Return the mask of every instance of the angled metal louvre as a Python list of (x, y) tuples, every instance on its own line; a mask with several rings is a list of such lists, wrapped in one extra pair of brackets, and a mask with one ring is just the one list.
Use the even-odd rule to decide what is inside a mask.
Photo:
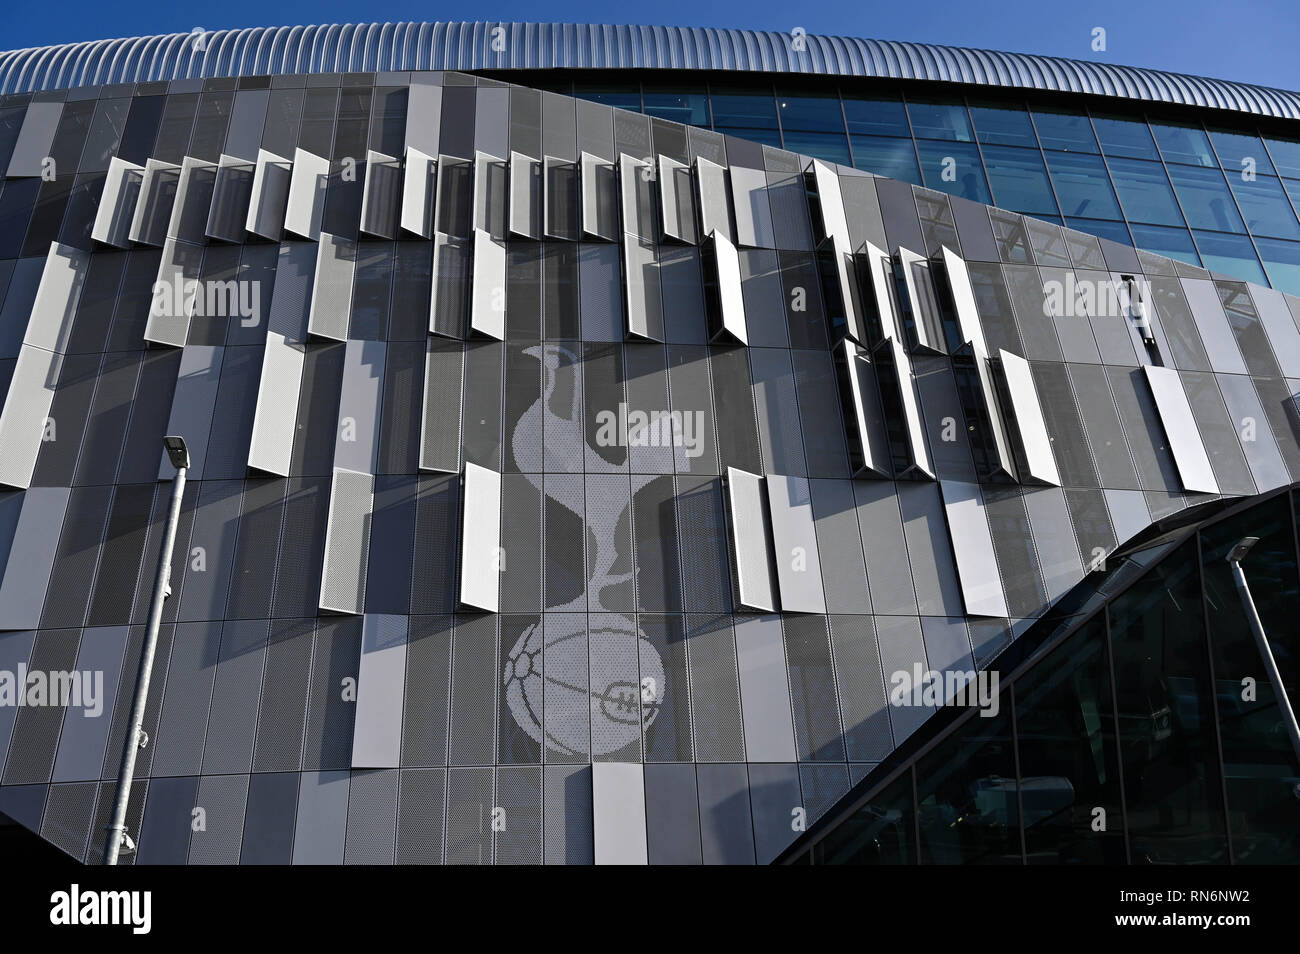
[(664, 238), (688, 244), (698, 244), (697, 219), (694, 180), (691, 167), (670, 157), (659, 155), (657, 159), (657, 180), (659, 189), (660, 213)]
[(297, 424), (302, 374), (305, 361), (305, 346), (301, 343), (287, 340), (284, 335), (268, 329), (248, 457), (248, 467), (283, 477), (289, 476)]
[(208, 238), (235, 244), (243, 242), (251, 202), (256, 163), (244, 159), (222, 154), (216, 172), (209, 214), (204, 233)]
[(771, 528), (763, 476), (728, 466), (725, 476), (727, 515), (736, 603), (741, 607), (760, 612), (774, 612), (776, 608), (776, 580), (772, 561)]
[(374, 477), (367, 473), (359, 473), (336, 467), (333, 471), (318, 606), (321, 611), (360, 616), (364, 608), (367, 569), (370, 545), (370, 527), (373, 502)]
[(203, 248), (170, 237), (165, 241), (143, 338), (150, 343), (182, 348), (188, 340), (191, 322), (202, 301), (200, 283)]
[(826, 609), (819, 555), (815, 532), (809, 483), (805, 477), (768, 474), (765, 479), (771, 526), (773, 551), (780, 596), (781, 612), (825, 614)]
[(130, 242), (155, 247), (162, 247), (165, 242), (180, 180), (181, 166), (149, 157), (144, 166), (138, 197), (129, 233)]
[(394, 239), (397, 233), (399, 212), (399, 197), (403, 187), (401, 160), (373, 150), (367, 150), (359, 231), (367, 235), (379, 238)]
[(858, 277), (869, 289), (869, 293), (864, 289), (862, 300), (871, 304), (867, 311), (871, 325), (870, 342), (873, 346), (882, 340), (896, 338), (900, 333), (897, 300), (897, 284), (895, 280), (892, 259), (887, 252), (869, 242), (865, 242), (857, 254), (859, 260)]
[(437, 183), (434, 210), (435, 230), (440, 233), (460, 238), (469, 238), (473, 226), (475, 197), (474, 188), (474, 164), (472, 160), (440, 154), (437, 160)]
[(404, 697), (407, 663), (408, 617), (400, 615), (365, 614), (362, 624), (361, 652), (358, 667), (350, 765), (354, 769), (397, 768), (400, 764)]
[(1041, 403), (1028, 360), (999, 348), (997, 364), (1006, 407), (1009, 412), (1008, 428), (1017, 454), (1022, 482), (1060, 486), (1061, 481)]
[(319, 239), (307, 330), (310, 335), (340, 341), (347, 341), (351, 313), (352, 291), (356, 260), (356, 241), (322, 232)]
[(963, 342), (970, 343), (977, 354), (987, 357), (988, 351), (968, 269), (965, 260), (944, 245), (940, 258), (945, 287), (950, 297), (960, 336)]
[(473, 333), (501, 340), (505, 340), (506, 294), (506, 245), (494, 240), (490, 233), (481, 229), (475, 229), (472, 254), (473, 260), (473, 273), (471, 291), (470, 330)]
[(847, 337), (834, 348), (834, 360), (852, 472), (854, 478), (867, 477), (888, 478), (892, 474), (887, 432), (875, 370), (866, 353)]
[(730, 242), (734, 238), (729, 190), (727, 183), (727, 169), (702, 157), (696, 157), (694, 170), (695, 202), (699, 218), (699, 233), (706, 238), (716, 231)]
[(1005, 617), (1009, 615), (981, 490), (978, 484), (944, 480), (939, 483), (963, 601), (967, 614), (975, 616)]
[(329, 160), (297, 147), (294, 153), (284, 224), (285, 230), (312, 241), (318, 240), (320, 236), (330, 164)]
[(533, 239), (540, 239), (542, 234), (542, 165), (540, 161), (517, 152), (510, 153), (509, 214), (509, 229), (512, 235)]
[(900, 247), (896, 253), (896, 265), (906, 292), (905, 311), (908, 319), (906, 323), (910, 350), (935, 354), (946, 354), (947, 350), (940, 307), (936, 295), (929, 261), (921, 255)]
[(1187, 492), (1219, 493), (1219, 487), (1178, 372), (1171, 368), (1146, 365), (1143, 369), (1155, 403), (1183, 487)]
[(543, 230), (546, 237), (575, 241), (579, 239), (579, 167), (576, 162), (552, 156), (544, 156), (543, 163)]
[(662, 291), (655, 244), (630, 233), (623, 233), (621, 264), (624, 293), (625, 334), (629, 338), (659, 341), (664, 340), (664, 319), (662, 311)]
[(469, 298), (467, 290), (471, 274), (472, 241), (464, 238), (439, 233), (434, 234), (432, 268), (432, 295), (429, 332), (436, 335), (455, 338), (463, 338)]
[(292, 173), (291, 161), (263, 149), (259, 149), (253, 179), (248, 213), (244, 228), (250, 234), (278, 242), (283, 232)]
[(709, 234), (701, 246), (707, 314), (709, 323), (710, 341), (732, 341), (748, 345), (748, 336), (741, 281), (738, 250), (721, 234), (715, 231)]
[[(963, 409), (969, 428), (968, 438), (978, 471), (982, 479), (993, 481), (1017, 481), (1017, 472), (995, 378), (988, 358), (974, 342), (969, 342), (952, 355), (954, 372)], [(971, 427), (973, 421), (979, 423)]]
[(805, 170), (804, 176), (806, 193), (809, 199), (816, 207), (812, 220), (815, 228), (814, 240), (818, 243), (830, 238), (837, 238), (844, 249), (850, 247), (851, 239), (838, 175), (828, 163), (815, 158)]
[(632, 235), (645, 242), (652, 243), (657, 241), (658, 231), (654, 207), (654, 167), (647, 161), (621, 152), (619, 157), (617, 181), (623, 234)]
[(776, 248), (771, 206), (768, 196), (766, 174), (761, 170), (732, 166), (729, 171), (733, 207), (735, 216), (736, 246), (755, 248)]
[(895, 478), (935, 479), (922, 421), (910, 357), (897, 338), (888, 338), (874, 350), (875, 364), (880, 371), (880, 381), (886, 416), (902, 421), (899, 446), (895, 447), (891, 444)]
[(476, 153), (474, 170), (474, 202), (473, 225), (475, 229), (485, 231), (494, 239), (504, 240), (507, 234), (509, 214), (507, 202), (509, 171), (505, 159), (481, 151)]
[(175, 197), (166, 235), (167, 239), (193, 245), (206, 245), (206, 227), (211, 208), (217, 173), (217, 164), (185, 155), (182, 160)]
[(129, 248), (131, 229), (142, 187), (144, 170), (142, 166), (112, 157), (92, 229), (92, 240), (120, 248)]
[(501, 474), (466, 461), (463, 477), (459, 601), (462, 606), (495, 613), (499, 610), (501, 559)]
[(618, 240), (618, 207), (620, 178), (613, 163), (583, 150), (580, 156), (581, 213), (582, 231), (585, 238), (613, 241)]
[(414, 147), (407, 146), (403, 174), (401, 208), (401, 227), (405, 231), (423, 238), (431, 238), (433, 229), (433, 202), (436, 191), (436, 159)]

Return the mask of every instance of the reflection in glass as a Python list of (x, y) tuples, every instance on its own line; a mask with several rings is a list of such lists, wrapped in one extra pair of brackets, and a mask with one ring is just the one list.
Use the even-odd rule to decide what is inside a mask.
[(1300, 243), (1278, 240), (1261, 238), (1256, 240), (1256, 245), (1271, 283), (1273, 287), (1289, 294), (1300, 296)]
[(1099, 148), (1087, 115), (1061, 111), (1045, 111), (1033, 110), (1033, 119), (1043, 149), (1071, 152), (1098, 153)]
[(1164, 124), (1152, 123), (1151, 128), (1165, 162), (1214, 167), (1217, 163), (1205, 133), (1199, 126), (1177, 124)]
[(825, 133), (794, 131), (786, 129), (784, 133), (784, 149), (844, 165), (851, 165), (851, 159), (848, 142), (843, 133)]
[(883, 176), (921, 185), (921, 178), (913, 140), (870, 136), (851, 136), (854, 167)]
[(910, 769), (855, 811), (814, 847), (815, 864), (916, 864), (912, 773)]
[(774, 129), (778, 128), (775, 100), (770, 90), (756, 90), (749, 88), (713, 85), (710, 90), (714, 127), (724, 126)]
[(1218, 155), (1220, 165), (1230, 174), (1250, 170), (1257, 174), (1272, 174), (1274, 170), (1262, 142), (1257, 136), (1220, 130), (1210, 130), (1210, 137), (1215, 151)]
[(904, 105), (899, 98), (863, 98), (845, 95), (843, 99), (843, 107), (849, 133), (908, 137), (912, 135)]
[(646, 88), (643, 96), (645, 113), (651, 116), (685, 124), (706, 127), (710, 125), (707, 95), (687, 87), (668, 87), (651, 90)]
[(1213, 271), (1261, 284), (1267, 284), (1267, 279), (1249, 238), (1245, 236), (1199, 231), (1195, 231), (1194, 235), (1205, 267)]
[(1228, 179), (1248, 229), (1253, 235), (1300, 240), (1300, 226), (1277, 177), (1261, 175), (1250, 181), (1229, 172)]
[(984, 175), (977, 146), (966, 143), (917, 140), (916, 144), (920, 159), (925, 185), (930, 188), (966, 198), (985, 204), (993, 204)]
[(1266, 137), (1264, 141), (1276, 171), (1284, 177), (1300, 178), (1300, 141), (1288, 139)]
[(930, 102), (909, 100), (907, 107), (911, 122), (913, 133), (917, 138), (953, 140), (963, 142), (970, 142), (974, 139), (969, 118), (964, 105), (957, 101), (936, 101)]
[(1134, 224), (1131, 228), (1134, 241), (1138, 247), (1172, 259), (1178, 260), (1194, 266), (1200, 266), (1201, 262), (1190, 233), (1186, 228), (1175, 228)]
[(1038, 148), (1038, 142), (1027, 111), (1022, 107), (985, 106), (971, 105), (970, 111), (979, 142), (986, 144), (992, 144)]
[(1222, 172), (1216, 169), (1201, 169), (1172, 165), (1169, 170), (1177, 196), (1192, 228), (1202, 228), (1228, 232), (1244, 232), (1244, 226)]
[(1062, 212), (1067, 216), (1108, 219), (1120, 219), (1120, 208), (1100, 157), (1049, 151), (1045, 155)]
[(1185, 225), (1183, 217), (1163, 166), (1158, 162), (1149, 162), (1133, 159), (1112, 158), (1107, 161), (1125, 214), (1129, 222), (1136, 222), (1170, 226), (1181, 226)]
[(792, 130), (815, 131), (831, 131), (844, 133), (844, 120), (838, 96), (834, 93), (817, 95), (786, 95), (778, 92), (777, 99), (782, 129), (788, 132)]
[(1159, 156), (1152, 134), (1146, 123), (1142, 121), (1093, 115), (1093, 125), (1105, 155), (1128, 158), (1158, 160)]
[(1040, 151), (991, 145), (983, 147), (983, 158), (995, 201), (998, 206), (1022, 213), (1056, 215), (1058, 211)]

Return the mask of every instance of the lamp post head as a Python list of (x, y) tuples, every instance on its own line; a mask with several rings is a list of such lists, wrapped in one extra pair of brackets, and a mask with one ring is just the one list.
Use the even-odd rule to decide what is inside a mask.
[(164, 436), (163, 443), (171, 463), (177, 470), (190, 467), (190, 460), (186, 444), (182, 436)]
[(1236, 544), (1231, 549), (1226, 558), (1229, 563), (1239, 563), (1248, 553), (1253, 546), (1259, 541), (1259, 537), (1248, 536), (1243, 538)]

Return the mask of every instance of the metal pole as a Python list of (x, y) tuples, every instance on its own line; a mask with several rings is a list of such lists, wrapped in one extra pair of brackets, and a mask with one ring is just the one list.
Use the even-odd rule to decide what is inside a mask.
[(1300, 760), (1300, 732), (1295, 713), (1292, 707), (1251, 594), (1246, 576), (1240, 562), (1258, 538), (1244, 538), (1229, 554), (1228, 558), (1239, 594), (1256, 643), (1269, 678), (1273, 686), (1286, 730), (1297, 759)]
[(130, 718), (119, 773), (111, 821), (107, 830), (104, 857), (104, 865), (116, 865), (120, 849), (126, 836), (126, 815), (134, 774), (137, 754), (148, 742), (143, 726), (146, 704), (164, 603), (171, 593), (169, 582), (172, 556), (188, 466), (180, 466), (177, 470), (173, 483), (165, 532), (160, 552), (148, 623), (137, 675)]

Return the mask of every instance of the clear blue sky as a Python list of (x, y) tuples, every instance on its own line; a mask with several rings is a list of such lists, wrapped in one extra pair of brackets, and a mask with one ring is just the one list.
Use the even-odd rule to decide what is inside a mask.
[[(547, 3), (506, 0), (435, 4), (399, 0), (370, 4), (332, 0), (231, 0), (210, 4), (62, 0), (55, 4), (9, 0), (0, 11), (0, 50), (74, 41), (206, 29), (339, 22), (459, 19), (513, 21), (610, 22), (789, 30), (802, 26), (807, 32), (917, 41), (1092, 59), (1300, 90), (1300, 0), (1012, 0), (904, 0), (900, 2), (825, 0), (803, 3), (773, 0), (667, 0), (637, 4), (563, 0)], [(1107, 30), (1107, 51), (1099, 54), (1091, 49), (1092, 28), (1100, 26)]]

